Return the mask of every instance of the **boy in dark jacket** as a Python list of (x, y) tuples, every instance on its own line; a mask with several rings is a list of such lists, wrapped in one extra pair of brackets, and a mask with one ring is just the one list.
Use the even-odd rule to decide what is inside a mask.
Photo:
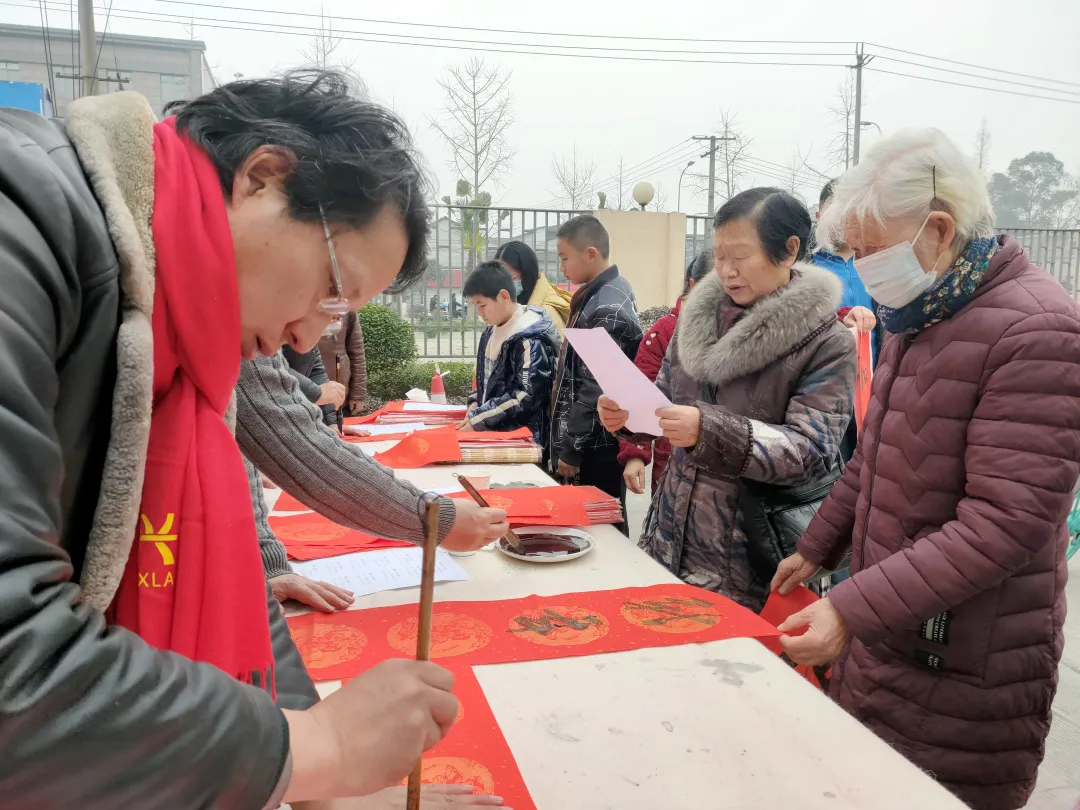
[[(602, 427), (596, 409), (601, 390), (597, 382), (568, 342), (563, 344), (554, 385), (554, 402), (550, 449), (553, 469), (561, 477), (597, 487), (625, 503), (625, 486), (618, 458), (619, 440)], [(610, 243), (607, 231), (595, 216), (583, 215), (568, 220), (557, 231), (557, 247), (562, 271), (570, 282), (580, 285), (571, 299), (571, 312), (567, 328), (605, 328), (625, 354), (633, 361), (642, 336), (633, 290), (614, 265), (609, 264)], [(624, 521), (619, 527), (624, 534), (629, 534)]]
[(556, 326), (544, 310), (516, 303), (513, 279), (499, 261), (481, 263), (466, 280), (463, 292), (488, 326), (478, 343), (475, 389), (469, 399), (469, 413), (459, 426), (463, 430), (510, 430), (525, 426), (529, 427), (538, 443), (546, 447), (550, 424), (549, 406), (555, 362), (559, 351), (560, 339)]

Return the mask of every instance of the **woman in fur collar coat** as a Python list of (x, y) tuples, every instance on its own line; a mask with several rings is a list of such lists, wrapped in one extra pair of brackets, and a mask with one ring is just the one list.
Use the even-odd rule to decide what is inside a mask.
[[(855, 342), (835, 316), (842, 292), (838, 279), (827, 271), (803, 263), (811, 230), (811, 218), (801, 202), (780, 189), (760, 188), (740, 192), (716, 213), (714, 243), (716, 271), (698, 283), (684, 304), (675, 333), (656, 383), (675, 405), (660, 412), (662, 429), (674, 448), (668, 471), (647, 515), (640, 546), (683, 581), (723, 594), (756, 611), (763, 608), (770, 581), (755, 573), (749, 562), (739, 503), (740, 479), (787, 486), (820, 479), (839, 465), (839, 446), (852, 411), (856, 358)], [(609, 430), (619, 430), (626, 414), (607, 398), (600, 400), (600, 413)]]

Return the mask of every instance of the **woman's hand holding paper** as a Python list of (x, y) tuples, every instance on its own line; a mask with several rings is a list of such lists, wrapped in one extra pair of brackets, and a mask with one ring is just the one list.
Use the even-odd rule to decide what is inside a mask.
[(624, 427), (629, 417), (628, 411), (620, 409), (619, 405), (607, 396), (602, 394), (599, 398), (597, 406), (598, 414), (601, 422), (607, 431), (615, 433)]

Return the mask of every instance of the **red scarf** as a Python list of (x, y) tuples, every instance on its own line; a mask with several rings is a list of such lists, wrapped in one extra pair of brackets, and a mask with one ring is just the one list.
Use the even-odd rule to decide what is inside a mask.
[(240, 452), (224, 418), (239, 374), (240, 316), (233, 244), (218, 174), (207, 155), (187, 137), (178, 134), (172, 117), (154, 126), (154, 209), (151, 223), (156, 257), (156, 284), (152, 324), (154, 344), (153, 407), (139, 522), (132, 551), (113, 606), (114, 622), (136, 633), (154, 647), (213, 665), (240, 680), (272, 690), (273, 663), (264, 580), (246, 474)]

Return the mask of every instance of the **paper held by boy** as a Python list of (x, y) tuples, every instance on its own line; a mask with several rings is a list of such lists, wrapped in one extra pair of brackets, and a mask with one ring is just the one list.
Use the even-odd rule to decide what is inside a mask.
[(629, 413), (625, 428), (633, 433), (642, 433), (658, 436), (662, 435), (656, 410), (672, 406), (671, 402), (634, 364), (623, 352), (605, 329), (566, 329), (564, 335), (598, 382), (604, 394)]

